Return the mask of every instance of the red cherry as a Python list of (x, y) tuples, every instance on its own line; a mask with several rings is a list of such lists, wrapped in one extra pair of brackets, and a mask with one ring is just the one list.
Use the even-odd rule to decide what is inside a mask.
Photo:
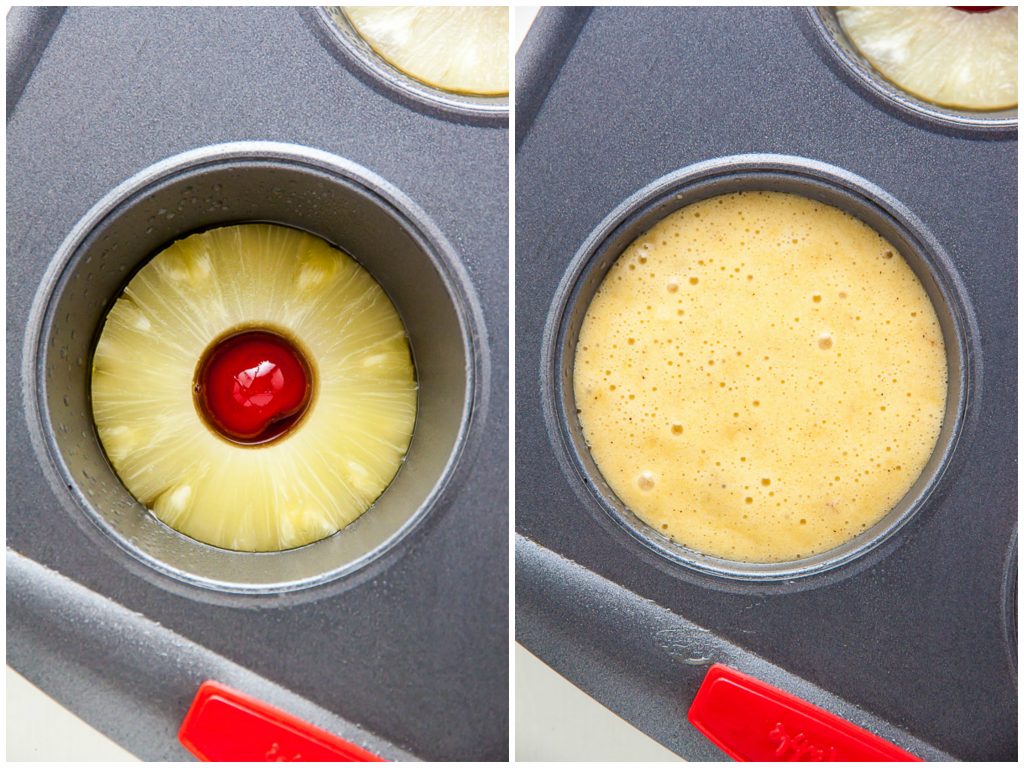
[(222, 339), (208, 351), (200, 365), (195, 390), (201, 412), (215, 429), (230, 440), (245, 444), (268, 442), (286, 432), (304, 413), (310, 398), (310, 380), (309, 367), (299, 350), (285, 338), (267, 331), (246, 331)]
[(1004, 6), (951, 6), (953, 9), (969, 13), (986, 13), (998, 10)]

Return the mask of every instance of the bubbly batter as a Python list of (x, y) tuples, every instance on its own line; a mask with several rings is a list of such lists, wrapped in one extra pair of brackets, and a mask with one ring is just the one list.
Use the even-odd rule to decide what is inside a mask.
[(624, 504), (656, 530), (693, 550), (741, 562), (783, 562), (830, 550), (874, 524), (902, 498), (920, 474), (933, 451), (943, 419), (947, 393), (946, 352), (936, 313), (921, 283), (893, 245), (861, 221), (836, 208), (797, 195), (775, 192), (741, 192), (704, 200), (672, 213), (631, 244), (611, 268), (587, 310), (575, 354), (574, 387), (580, 425), (600, 472)]

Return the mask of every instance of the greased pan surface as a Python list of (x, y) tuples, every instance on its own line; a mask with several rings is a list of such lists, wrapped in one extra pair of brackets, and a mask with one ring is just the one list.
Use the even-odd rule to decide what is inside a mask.
[[(202, 678), (233, 676), (251, 692), (345, 734), (390, 758), (503, 759), (507, 754), (507, 321), (507, 120), (431, 109), (375, 81), (346, 59), (320, 13), (311, 9), (70, 9), (53, 18), (16, 9), (9, 16), (9, 60), (19, 63), (8, 118), (8, 492), (10, 601), (8, 663), (141, 758), (187, 759), (174, 734)], [(187, 230), (256, 216), (318, 231), (335, 219), (318, 202), (337, 206), (349, 232), (323, 233), (338, 241), (366, 227), (391, 227), (374, 270), (407, 299), (406, 318), (428, 309), (409, 286), (427, 263), (440, 278), (430, 296), (450, 295), (456, 313), (440, 312), (458, 341), (439, 354), (452, 366), (454, 415), (443, 419), (450, 451), (434, 464), (438, 481), (410, 529), (369, 560), (338, 570), (314, 565), (315, 577), (300, 584), (302, 568), (280, 567), (256, 589), (241, 588), (229, 565), (203, 577), (182, 550), (147, 563), (144, 534), (117, 533), (102, 488), (89, 487), (74, 462), (89, 452), (53, 438), (63, 385), (70, 403), (83, 395), (78, 383), (59, 380), (88, 364), (41, 357), (32, 340), (91, 338), (100, 307), (114, 296), (119, 279), (95, 267), (101, 261), (126, 278), (161, 236), (172, 239)], [(197, 175), (216, 200), (181, 210), (156, 203), (202, 163), (229, 179)], [(260, 203), (257, 191), (292, 193), (285, 175), (301, 165), (297, 198)], [(173, 639), (125, 642), (124, 631), (145, 638), (155, 623)], [(173, 646), (177, 663), (139, 663), (149, 647), (162, 658)], [(135, 259), (125, 224), (133, 219), (141, 228)], [(78, 615), (87, 604), (99, 619), (84, 632)], [(30, 382), (51, 372), (43, 404)], [(415, 263), (403, 276), (404, 254), (431, 254)], [(92, 248), (106, 236), (117, 250)]]
[[(1017, 146), (1015, 129), (979, 131), (927, 122), (853, 84), (813, 27), (807, 9), (727, 8), (555, 9), (543, 12), (519, 54), (517, 96), (534, 107), (517, 140), (516, 414), (517, 636), (520, 641), (599, 700), (686, 758), (724, 757), (687, 723), (684, 715), (709, 665), (719, 660), (779, 681), (764, 663), (793, 676), (787, 687), (828, 708), (853, 707), (851, 718), (926, 758), (1014, 760), (1017, 746), (1016, 601), (1007, 587), (1016, 554)], [(729, 157), (780, 155), (796, 163), (822, 164), (865, 181), (914, 217), (948, 268), (960, 302), (966, 369), (963, 420), (940, 481), (901, 528), (876, 548), (829, 569), (779, 580), (735, 579), (702, 571), (664, 556), (610, 514), (566, 455), (558, 407), (552, 407), (565, 372), (552, 366), (567, 278), (641, 206), (643, 195), (701, 162), (729, 166)], [(631, 616), (649, 601), (667, 612), (658, 630)], [(572, 601), (555, 584), (580, 584)]]

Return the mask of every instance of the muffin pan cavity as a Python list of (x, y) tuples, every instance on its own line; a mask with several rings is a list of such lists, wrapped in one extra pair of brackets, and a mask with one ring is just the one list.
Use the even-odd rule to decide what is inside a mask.
[(881, 75), (851, 43), (838, 19), (835, 7), (815, 7), (805, 9), (810, 27), (822, 46), (825, 55), (839, 71), (873, 96), (907, 117), (924, 121), (941, 127), (958, 129), (966, 133), (977, 134), (1014, 132), (1018, 124), (1018, 108), (985, 111), (967, 110), (941, 106), (924, 100), (902, 89)]
[[(602, 222), (575, 256), (556, 297), (545, 337), (550, 368), (544, 389), (557, 424), (560, 447), (575, 472), (574, 482), (584, 485), (597, 503), (586, 506), (610, 516), (631, 536), (672, 563), (714, 575), (741, 580), (787, 580), (833, 569), (864, 555), (901, 530), (921, 508), (940, 481), (955, 447), (968, 403), (969, 364), (967, 311), (956, 274), (941, 248), (909, 210), (877, 187), (840, 169), (799, 158), (776, 156), (735, 156), (704, 162), (665, 176), (627, 199)], [(943, 425), (932, 457), (904, 497), (875, 524), (844, 544), (817, 555), (780, 563), (749, 563), (709, 556), (679, 545), (642, 521), (618, 499), (603, 478), (588, 450), (577, 418), (572, 379), (576, 345), (585, 312), (606, 273), (630, 243), (670, 213), (700, 200), (739, 191), (778, 191), (796, 194), (837, 207), (862, 220), (896, 246), (925, 289), (937, 312), (947, 353), (948, 388)]]
[[(81, 221), (62, 246), (37, 299), (37, 317), (29, 343), (35, 354), (29, 374), (40, 382), (33, 404), (46, 448), (83, 515), (132, 556), (176, 578), (202, 586), (232, 591), (278, 592), (320, 583), (354, 571), (397, 544), (421, 522), (456, 462), (469, 414), (473, 388), (474, 330), (451, 250), (424, 216), (394, 188), (368, 171), (334, 157), (295, 146), (251, 143), (213, 146), (178, 156), (142, 172), (106, 197)], [(234, 552), (202, 544), (165, 526), (128, 493), (109, 466), (92, 423), (89, 388), (93, 344), (107, 312), (132, 273), (166, 245), (191, 233), (223, 225), (253, 221), (272, 222), (309, 231), (348, 252), (374, 276), (397, 307), (408, 332), (419, 385), (418, 413), (412, 443), (402, 467), (386, 491), (361, 518), (333, 536), (293, 550), (258, 554)]]
[(507, 121), (509, 112), (509, 96), (488, 96), (454, 92), (434, 87), (412, 77), (394, 66), (375, 51), (354, 27), (341, 6), (310, 8), (309, 13), (322, 29), (334, 51), (344, 63), (366, 79), (398, 98), (410, 101), (419, 108), (425, 108), (450, 119), (499, 124)]

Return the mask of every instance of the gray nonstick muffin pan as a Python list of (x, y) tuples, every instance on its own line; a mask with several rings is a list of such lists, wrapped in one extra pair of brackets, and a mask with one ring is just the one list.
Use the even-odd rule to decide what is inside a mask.
[[(507, 300), (508, 106), (426, 98), (377, 73), (321, 9), (13, 9), (8, 17), (7, 470), (8, 664), (88, 722), (145, 760), (189, 759), (176, 734), (200, 683), (211, 678), (303, 718), (388, 759), (506, 760), (508, 736)], [(373, 274), (397, 306), (409, 333), (420, 389), (416, 427), (407, 461), (370, 512), (335, 536), (295, 550), (265, 554), (230, 553), (186, 538), (154, 519), (121, 485), (102, 452), (89, 413), (91, 351), (106, 311), (135, 270), (162, 247), (192, 232), (246, 220), (275, 222), (311, 231), (346, 250)]]
[[(726, 755), (687, 721), (687, 712), (711, 664), (723, 663), (828, 710), (927, 760), (1016, 760), (1017, 751), (1016, 614), (1017, 324), (1017, 115), (961, 119), (911, 106), (867, 83), (825, 27), (829, 11), (803, 8), (575, 8), (543, 10), (517, 56), (516, 504), (516, 639), (598, 701), (686, 759), (726, 760)], [(936, 307), (946, 343), (950, 375), (946, 419), (935, 453), (920, 479), (890, 514), (848, 545), (814, 558), (770, 567), (717, 561), (674, 544), (633, 516), (604, 484), (582, 440), (572, 399), (572, 354), (586, 304), (621, 249), (657, 220), (689, 202), (744, 188), (797, 192), (841, 207), (884, 233), (913, 267)]]

